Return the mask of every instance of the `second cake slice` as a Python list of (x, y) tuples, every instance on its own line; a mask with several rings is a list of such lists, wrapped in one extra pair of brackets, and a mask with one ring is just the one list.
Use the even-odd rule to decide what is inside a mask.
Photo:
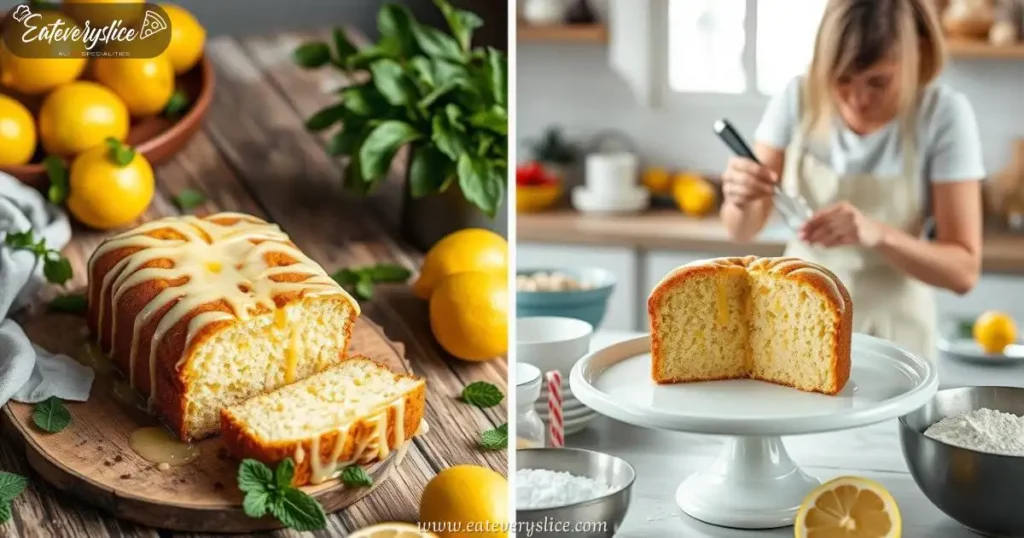
[(295, 464), (294, 485), (317, 484), (334, 478), (349, 464), (378, 462), (417, 433), (424, 413), (426, 392), (425, 380), (415, 376), (392, 373), (388, 367), (364, 357), (354, 357), (311, 377), (222, 410), (221, 415), (222, 440), (230, 453), (237, 458), (252, 458), (273, 465), (291, 456)]

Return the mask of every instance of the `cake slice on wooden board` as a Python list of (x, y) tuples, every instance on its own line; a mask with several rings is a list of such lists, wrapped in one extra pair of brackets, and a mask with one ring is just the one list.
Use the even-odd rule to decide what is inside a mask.
[(418, 432), (425, 410), (426, 382), (413, 375), (395, 374), (386, 366), (358, 355), (301, 381), (227, 408), (221, 411), (221, 440), (235, 458), (253, 458), (272, 466), (290, 456), (295, 464), (294, 485), (317, 484), (333, 478), (351, 464), (380, 462)]
[(703, 260), (684, 265), (667, 274), (654, 288), (647, 301), (651, 328), (652, 378), (656, 383), (670, 383), (749, 378), (831, 395), (840, 393), (850, 375), (853, 305), (849, 293), (839, 278), (823, 266), (792, 257), (766, 258), (749, 256)]
[(147, 398), (150, 408), (183, 440), (202, 439), (218, 432), (220, 409), (309, 376), (341, 361), (347, 352), (354, 321), (361, 311), (357, 302), (328, 275), (320, 265), (302, 253), (279, 227), (244, 213), (221, 213), (204, 217), (186, 216), (157, 219), (103, 241), (88, 261), (88, 325), (134, 388)]

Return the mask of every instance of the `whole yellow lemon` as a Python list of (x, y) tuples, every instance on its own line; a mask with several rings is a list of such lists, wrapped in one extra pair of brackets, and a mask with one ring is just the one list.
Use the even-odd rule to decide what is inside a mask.
[(34, 119), (28, 109), (18, 101), (8, 96), (0, 95), (0, 166), (13, 166), (27, 164), (33, 155), (36, 147), (36, 132)]
[(505, 538), (508, 534), (508, 515), (507, 480), (500, 474), (490, 469), (474, 465), (460, 465), (443, 470), (429, 481), (422, 494), (419, 514), (421, 523), (437, 533), (440, 538)]
[(507, 350), (509, 297), (506, 273), (497, 271), (473, 271), (453, 274), (440, 282), (431, 296), (429, 306), (429, 315), (432, 332), (440, 345), (451, 355), (466, 361), (486, 361), (505, 354)]
[(1017, 337), (1017, 328), (1013, 319), (1006, 313), (995, 311), (988, 311), (979, 316), (973, 325), (973, 337), (986, 353), (1002, 353), (1007, 346), (1015, 342)]
[[(79, 40), (66, 40), (52, 41), (35, 39), (30, 42), (21, 44), (16, 52), (5, 46), (0, 46), (0, 84), (24, 95), (37, 95), (45, 93), (79, 78), (85, 69), (87, 62), (84, 45)], [(73, 19), (62, 13), (51, 11), (41, 11), (28, 20), (38, 29), (54, 24), (63, 23), (62, 30), (71, 31), (78, 26)], [(22, 39), (22, 36), (13, 36), (5, 35), (4, 39)], [(29, 31), (21, 26), (22, 34)], [(16, 26), (12, 26), (6, 31), (10, 32)]]
[(171, 4), (159, 4), (169, 17), (172, 34), (170, 43), (166, 52), (175, 72), (180, 75), (188, 71), (197, 64), (202, 55), (206, 37), (206, 30), (190, 12), (178, 6)]
[(94, 147), (80, 154), (74, 159), (69, 172), (69, 191), (67, 206), (72, 215), (81, 222), (93, 228), (104, 230), (118, 228), (133, 222), (146, 211), (154, 195), (154, 177), (152, 167), (145, 157), (111, 138), (105, 143)]
[(93, 74), (98, 81), (111, 89), (122, 99), (130, 115), (134, 117), (146, 117), (156, 115), (163, 111), (173, 94), (175, 87), (174, 71), (165, 54), (154, 58), (102, 58), (95, 61), (93, 67)]
[(671, 174), (665, 168), (655, 167), (644, 171), (641, 178), (641, 184), (653, 194), (667, 194), (671, 191), (672, 178)]
[(413, 292), (418, 298), (429, 299), (436, 285), (447, 276), (460, 272), (475, 271), (506, 270), (508, 263), (508, 245), (506, 240), (498, 234), (489, 230), (477, 228), (468, 228), (450, 234), (439, 241), (427, 252), (418, 277), (412, 285)]
[(685, 214), (695, 217), (702, 217), (711, 213), (716, 208), (716, 191), (708, 181), (700, 177), (687, 175), (676, 179), (673, 184), (672, 191), (677, 205)]
[(52, 155), (71, 156), (101, 144), (109, 137), (123, 142), (129, 131), (129, 113), (123, 101), (111, 90), (97, 83), (85, 81), (77, 81), (59, 88), (49, 95), (44, 101), (39, 114), (39, 136), (45, 150)]

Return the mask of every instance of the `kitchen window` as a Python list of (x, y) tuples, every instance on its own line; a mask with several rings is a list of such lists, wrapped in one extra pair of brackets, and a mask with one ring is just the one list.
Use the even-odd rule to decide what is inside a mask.
[(668, 0), (668, 84), (673, 91), (686, 93), (770, 95), (781, 90), (790, 79), (806, 70), (812, 55), (815, 36), (827, 0), (800, 0), (799, 7), (791, 0)]

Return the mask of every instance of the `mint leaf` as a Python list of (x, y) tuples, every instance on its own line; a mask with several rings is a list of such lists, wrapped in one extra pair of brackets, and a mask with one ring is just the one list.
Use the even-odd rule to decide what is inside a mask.
[(125, 166), (131, 163), (135, 156), (135, 151), (130, 147), (113, 137), (108, 137), (105, 141), (109, 149), (109, 159), (118, 166)]
[(311, 117), (307, 119), (305, 125), (308, 131), (322, 131), (330, 127), (339, 121), (343, 119), (348, 107), (344, 103), (326, 107), (314, 113)]
[(11, 519), (13, 515), (12, 511), (12, 507), (10, 502), (0, 502), (0, 523), (5, 523)]
[(174, 92), (165, 107), (164, 112), (166, 116), (173, 118), (179, 117), (181, 115), (187, 110), (190, 103), (189, 97), (184, 91), (179, 89)]
[[(45, 278), (50, 282), (55, 284), (62, 285), (72, 278), (73, 271), (69, 260), (56, 253), (56, 258), (49, 255), (44, 258), (43, 267), (43, 273)], [(55, 253), (55, 251), (50, 251), (50, 253)]]
[(506, 423), (497, 428), (482, 432), (479, 443), (481, 447), (486, 450), (499, 450), (508, 448), (508, 434), (507, 432), (508, 424)]
[(317, 68), (327, 64), (331, 59), (331, 52), (327, 44), (322, 42), (311, 42), (300, 45), (293, 53), (293, 60), (300, 66), (306, 68)]
[(380, 283), (404, 283), (411, 277), (411, 271), (401, 265), (385, 263), (380, 263), (368, 269), (368, 273), (373, 282)]
[(86, 311), (87, 307), (87, 298), (82, 294), (68, 294), (56, 297), (50, 302), (49, 307), (50, 311), (56, 312), (73, 313), (80, 313)]
[(458, 159), (457, 170), (459, 185), (467, 201), (475, 205), (489, 217), (494, 218), (504, 197), (505, 179), (503, 175), (499, 176), (485, 159), (473, 156), (468, 153), (464, 153)]
[(69, 190), (68, 170), (61, 158), (52, 155), (46, 157), (43, 162), (44, 167), (47, 173), (50, 183), (47, 194), (49, 201), (56, 205), (61, 205), (66, 200)]
[(258, 519), (264, 516), (268, 511), (270, 500), (270, 494), (266, 491), (250, 490), (245, 496), (243, 502), (243, 511), (249, 517)]
[(312, 531), (326, 528), (326, 515), (320, 504), (307, 494), (296, 488), (291, 488), (287, 490), (270, 505), (270, 510), (273, 515), (286, 526), (298, 531)]
[(360, 147), (358, 152), (361, 172), (364, 181), (374, 182), (386, 174), (396, 153), (401, 147), (422, 137), (421, 133), (413, 126), (401, 121), (391, 120), (386, 120), (375, 127), (367, 136)]
[(292, 480), (294, 476), (294, 462), (290, 457), (279, 462), (274, 472), (274, 483), (279, 490), (285, 490), (288, 488), (292, 487)]
[(351, 41), (343, 30), (337, 28), (333, 30), (334, 61), (339, 67), (343, 67), (347, 64), (350, 57), (358, 53), (358, 49)]
[(52, 433), (56, 433), (67, 427), (71, 421), (71, 414), (60, 399), (55, 396), (52, 396), (46, 400), (35, 405), (32, 416), (34, 424), (45, 432)]
[(373, 481), (372, 479), (360, 465), (352, 465), (345, 468), (341, 475), (341, 480), (345, 485), (353, 487), (367, 487), (372, 485)]
[(355, 285), (355, 293), (360, 300), (369, 300), (373, 298), (374, 290), (373, 281), (365, 274), (360, 277), (359, 281)]
[(974, 322), (970, 320), (960, 320), (957, 324), (957, 336), (960, 338), (973, 338), (973, 330)]
[(477, 15), (471, 12), (454, 8), (446, 1), (442, 0), (435, 0), (435, 4), (441, 11), (448, 24), (452, 34), (455, 36), (461, 48), (465, 51), (469, 51), (473, 32), (483, 25), (483, 20)]
[(480, 408), (489, 408), (497, 405), (503, 400), (504, 396), (496, 385), (483, 381), (476, 381), (466, 386), (462, 392), (462, 401)]
[(5, 238), (5, 243), (12, 248), (22, 249), (31, 247), (34, 242), (34, 238), (32, 230), (30, 229), (23, 232), (8, 232)]
[(449, 183), (455, 176), (455, 167), (453, 161), (433, 145), (421, 145), (415, 149), (411, 161), (409, 173), (409, 182), (410, 194), (415, 200), (430, 194), (444, 191)]
[(14, 499), (22, 493), (27, 486), (29, 480), (25, 477), (11, 472), (0, 471), (0, 503), (6, 503)]
[(274, 475), (270, 468), (261, 462), (253, 459), (244, 459), (240, 464), (237, 478), (239, 489), (244, 492), (266, 492), (269, 486), (273, 484), (274, 480)]
[(173, 204), (182, 211), (188, 211), (197, 207), (206, 201), (206, 198), (204, 194), (196, 189), (186, 188), (181, 191), (173, 197)]
[(337, 282), (340, 286), (348, 286), (353, 285), (358, 282), (360, 278), (360, 274), (358, 271), (351, 269), (340, 269), (331, 275), (331, 278)]

